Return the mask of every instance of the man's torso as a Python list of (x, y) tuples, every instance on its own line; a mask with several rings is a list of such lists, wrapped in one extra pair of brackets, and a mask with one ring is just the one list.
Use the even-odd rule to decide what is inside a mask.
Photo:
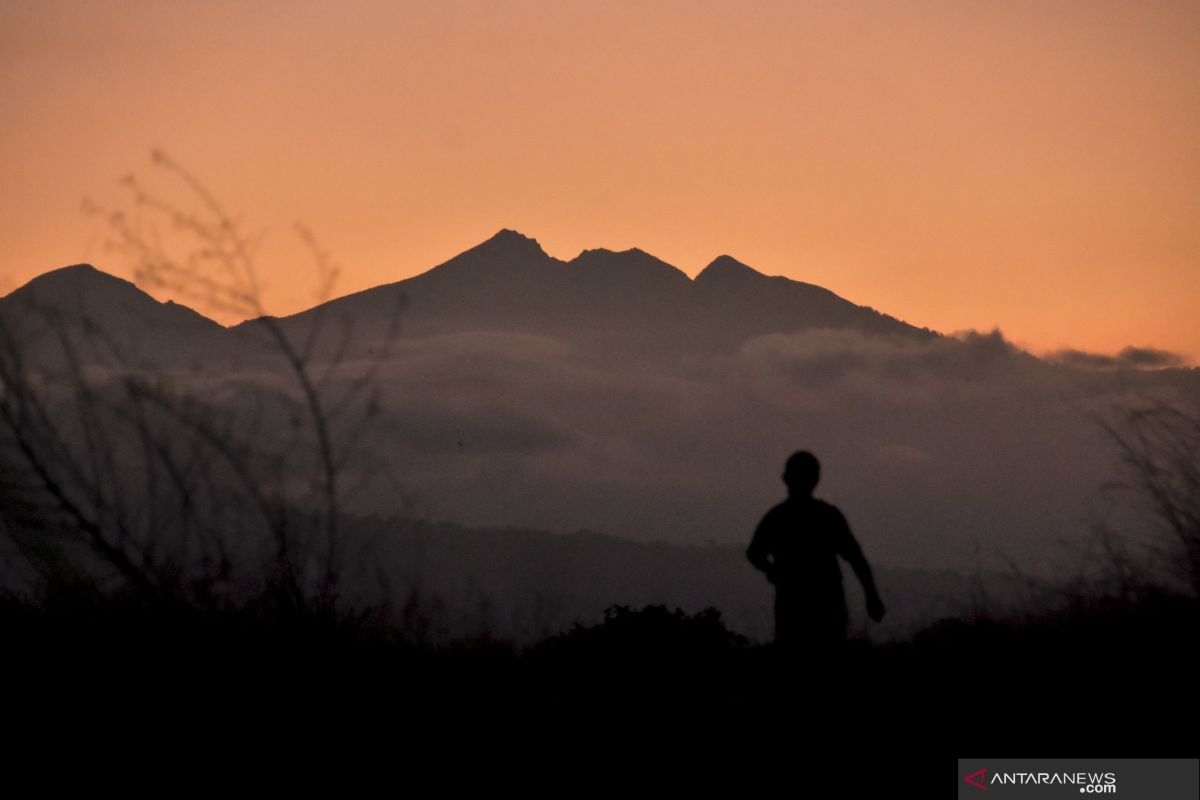
[(772, 556), (775, 565), (774, 580), (778, 591), (817, 596), (836, 594), (840, 597), (842, 593), (842, 574), (837, 560), (845, 539), (849, 534), (844, 519), (836, 507), (817, 499), (807, 498), (803, 500), (788, 500), (772, 508), (763, 520), (762, 533), (766, 538), (765, 544)]

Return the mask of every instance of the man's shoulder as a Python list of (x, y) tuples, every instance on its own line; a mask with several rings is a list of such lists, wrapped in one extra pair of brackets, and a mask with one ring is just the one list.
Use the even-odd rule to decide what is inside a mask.
[(774, 504), (763, 516), (759, 524), (759, 528), (768, 528), (778, 524), (787, 516), (787, 501)]
[(788, 514), (790, 508), (788, 500), (784, 500), (772, 506), (764, 515), (764, 520), (769, 519), (775, 519)]
[(850, 531), (850, 523), (846, 523), (846, 517), (839, 507), (825, 501), (814, 498), (814, 516), (821, 521), (822, 527), (835, 533), (841, 533), (841, 531)]
[(785, 500), (771, 507), (763, 517), (763, 523), (781, 522), (805, 519), (812, 520), (816, 519), (835, 520), (845, 519), (838, 507), (826, 501), (816, 498), (807, 498), (803, 501)]
[(800, 500), (794, 499), (786, 499), (774, 505), (766, 512), (766, 516), (788, 515), (798, 513), (812, 513), (810, 512), (840, 514), (838, 507), (819, 498), (811, 497)]
[(835, 505), (819, 498), (813, 498), (812, 503), (821, 510), (830, 513), (834, 513), (841, 514), (840, 509)]

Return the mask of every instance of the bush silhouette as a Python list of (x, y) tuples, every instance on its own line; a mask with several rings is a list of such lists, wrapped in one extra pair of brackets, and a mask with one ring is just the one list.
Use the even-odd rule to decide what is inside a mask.
[[(182, 367), (180, 354), (168, 351), (166, 360), (136, 358), (84, 310), (55, 307), (56, 292), (30, 298), (22, 318), (36, 321), (21, 331), (0, 318), (0, 535), (11, 558), (5, 588), (37, 594), (85, 593), (136, 601), (146, 606), (183, 604), (213, 611), (339, 616), (345, 610), (346, 574), (351, 563), (341, 527), (348, 482), (345, 470), (375, 413), (373, 371), (388, 352), (382, 341), (374, 359), (344, 359), (337, 337), (347, 333), (321, 325), (321, 314), (302, 336), (287, 331), (265, 311), (255, 260), (259, 235), (248, 232), (197, 179), (162, 153), (154, 152), (154, 164), (185, 193), (182, 205), (162, 199), (131, 178), (125, 181), (130, 207), (107, 214), (113, 251), (130, 258), (138, 279), (215, 310), (253, 318), (234, 342), (224, 330), (217, 370), (197, 374)], [(119, 280), (79, 267), (65, 270), (77, 296), (99, 286), (133, 292)], [(314, 255), (319, 296), (330, 292), (338, 270), (305, 229), (299, 230)], [(31, 351), (30, 329), (41, 332), (37, 351)], [(55, 350), (52, 364), (38, 356)], [(398, 304), (389, 337), (397, 332)], [(250, 359), (240, 371), (232, 359)]]
[(599, 656), (615, 659), (673, 659), (717, 656), (748, 647), (748, 638), (727, 629), (718, 610), (711, 607), (691, 616), (680, 609), (670, 610), (664, 605), (649, 605), (637, 611), (621, 604), (606, 608), (603, 622), (593, 626), (576, 625), (573, 629), (544, 643), (543, 647), (556, 653), (586, 657)]

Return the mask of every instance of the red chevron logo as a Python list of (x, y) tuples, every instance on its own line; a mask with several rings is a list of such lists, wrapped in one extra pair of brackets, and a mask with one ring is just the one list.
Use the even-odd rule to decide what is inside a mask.
[[(985, 768), (964, 776), (964, 781), (973, 786), (986, 791), (988, 788), (982, 781), (987, 780), (984, 776), (986, 772), (986, 768)], [(979, 782), (975, 781), (978, 777)]]

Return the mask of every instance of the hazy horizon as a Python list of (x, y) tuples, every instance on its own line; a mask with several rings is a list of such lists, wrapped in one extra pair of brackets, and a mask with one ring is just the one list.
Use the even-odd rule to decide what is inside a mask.
[[(1090, 351), (1071, 346), (1039, 351), (1017, 342), (1010, 342), (1016, 347), (1047, 361), (1081, 369), (1152, 369), (1197, 367), (1200, 361), (1186, 354), (1163, 349), (1150, 344), (1127, 344), (1113, 351)], [(123, 256), (111, 253), (111, 265), (101, 260), (58, 265), (31, 276), (29, 282), (49, 272), (84, 265), (128, 281), (160, 302), (175, 301), (227, 328), (231, 328), (253, 319), (255, 315), (238, 315), (213, 307), (201, 298), (177, 293), (154, 282), (139, 278), (135, 270), (130, 271)], [(632, 251), (644, 253), (684, 274), (693, 281), (709, 266), (723, 259), (730, 259), (769, 277), (786, 277), (790, 280), (800, 280), (789, 276), (765, 273), (729, 252), (716, 253), (702, 268), (690, 273), (634, 245), (620, 250), (600, 247), (586, 247), (570, 258), (547, 253), (551, 260), (569, 265), (589, 253), (602, 252), (622, 254)], [(335, 283), (329, 296), (321, 296), (284, 314), (270, 308), (264, 309), (270, 316), (287, 317), (314, 310), (328, 302), (408, 280), (402, 278), (362, 287), (353, 291), (339, 291)], [(962, 337), (985, 331), (1006, 335), (1001, 326), (971, 327), (953, 330), (940, 330), (917, 320), (903, 318), (877, 306), (876, 310), (918, 328), (927, 328), (943, 335)], [(537, 237), (511, 228), (502, 228), (490, 237), (409, 276), (416, 277), (429, 273), (456, 257), (506, 233), (513, 233), (541, 245)], [(852, 303), (862, 304), (831, 287), (820, 286)], [(0, 297), (7, 296), (21, 286), (3, 287)]]

